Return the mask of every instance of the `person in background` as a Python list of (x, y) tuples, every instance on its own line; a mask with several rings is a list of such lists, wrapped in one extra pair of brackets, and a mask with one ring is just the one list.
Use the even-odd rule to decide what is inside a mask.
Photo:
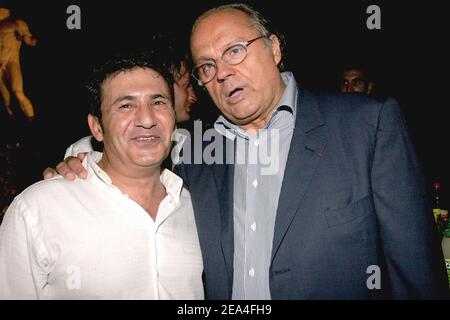
[(375, 86), (374, 82), (367, 68), (359, 64), (349, 64), (343, 68), (341, 75), (340, 84), (340, 92), (343, 93), (354, 93), (352, 92), (367, 94), (371, 94), (374, 92)]
[(152, 45), (160, 51), (163, 62), (171, 72), (174, 78), (175, 109), (177, 125), (191, 120), (191, 116), (192, 106), (197, 102), (198, 98), (191, 81), (189, 65), (190, 58), (183, 41), (182, 41), (169, 33), (165, 34), (158, 34), (153, 37)]

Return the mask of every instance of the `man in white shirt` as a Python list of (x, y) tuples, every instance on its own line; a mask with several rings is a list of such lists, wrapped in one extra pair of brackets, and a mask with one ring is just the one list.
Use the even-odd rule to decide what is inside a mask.
[(204, 299), (202, 280), (203, 264), (189, 192), (183, 188), (182, 179), (168, 170), (161, 170), (162, 163), (169, 153), (175, 124), (172, 78), (164, 67), (152, 63), (152, 55), (137, 55), (114, 58), (96, 70), (88, 88), (94, 102), (88, 121), (93, 136), (104, 144), (104, 154), (92, 152), (84, 161), (88, 171), (88, 179), (69, 182), (59, 176), (49, 180), (36, 183), (17, 196), (9, 208), (0, 229), (0, 299)]

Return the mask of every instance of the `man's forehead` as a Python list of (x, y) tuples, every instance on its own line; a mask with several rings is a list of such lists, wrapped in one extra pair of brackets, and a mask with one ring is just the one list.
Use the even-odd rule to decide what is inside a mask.
[(169, 92), (168, 85), (166, 81), (159, 73), (152, 69), (148, 68), (134, 68), (128, 70), (120, 71), (111, 75), (104, 80), (101, 87), (103, 94), (110, 97), (119, 96), (129, 92), (137, 91), (136, 92), (160, 93), (168, 96)]
[(245, 13), (237, 10), (226, 10), (212, 13), (202, 19), (194, 29), (191, 36), (191, 47), (193, 58), (197, 59), (202, 58), (203, 51), (213, 47), (216, 49), (222, 49), (228, 45), (236, 41), (245, 41), (252, 34), (253, 30), (250, 19)]
[(352, 69), (344, 71), (343, 76), (347, 78), (353, 78), (357, 77), (360, 78), (364, 78), (365, 76), (364, 72), (360, 70), (356, 69)]
[(132, 78), (137, 78), (157, 83), (160, 82), (162, 83), (167, 81), (156, 71), (152, 69), (148, 68), (138, 67), (124, 70), (119, 70), (107, 76), (103, 82), (103, 85), (112, 83), (119, 84), (127, 84), (132, 85), (136, 81), (132, 81), (126, 80)]
[(248, 15), (238, 10), (232, 9), (226, 9), (220, 11), (214, 12), (201, 19), (192, 31), (191, 40), (197, 40), (200, 36), (201, 38), (208, 37), (208, 39), (211, 35), (220, 34), (229, 35), (231, 38), (236, 31), (242, 31), (243, 33), (252, 29), (251, 23), (250, 19)]

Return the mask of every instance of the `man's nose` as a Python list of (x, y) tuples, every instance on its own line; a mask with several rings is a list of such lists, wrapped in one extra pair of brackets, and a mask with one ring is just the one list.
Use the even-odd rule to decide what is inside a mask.
[(233, 75), (235, 71), (233, 66), (229, 64), (226, 63), (220, 59), (216, 63), (216, 69), (217, 75), (216, 73), (217, 81), (222, 82), (228, 78), (229, 76)]
[(156, 121), (155, 114), (153, 107), (151, 105), (143, 104), (138, 106), (136, 113), (135, 121), (135, 125), (138, 126), (149, 129), (156, 125)]
[(189, 86), (188, 91), (188, 99), (191, 104), (193, 104), (197, 102), (198, 100), (198, 98), (192, 86)]
[(346, 83), (341, 86), (341, 92), (346, 93), (350, 93), (354, 91), (353, 85), (349, 83)]

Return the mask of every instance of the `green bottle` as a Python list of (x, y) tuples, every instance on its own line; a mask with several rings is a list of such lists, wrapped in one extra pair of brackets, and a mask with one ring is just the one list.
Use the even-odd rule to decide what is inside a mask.
[(442, 248), (446, 266), (448, 278), (449, 287), (450, 289), (450, 224), (448, 224), (446, 229), (445, 229), (443, 233), (442, 244)]

